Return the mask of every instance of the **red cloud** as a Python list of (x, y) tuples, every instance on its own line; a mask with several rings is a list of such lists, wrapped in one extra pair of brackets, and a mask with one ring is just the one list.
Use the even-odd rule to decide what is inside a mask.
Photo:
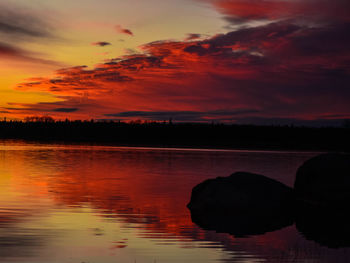
[(115, 28), (118, 33), (122, 34), (131, 35), (129, 36), (134, 36), (133, 32), (131, 30), (123, 28), (121, 25), (116, 25)]
[(297, 19), (302, 18), (305, 20), (344, 20), (349, 21), (350, 15), (348, 11), (350, 7), (350, 2), (346, 0), (295, 0), (291, 1), (279, 0), (268, 0), (264, 1), (256, 0), (209, 0), (218, 10), (228, 16), (227, 18), (238, 23), (240, 20), (275, 19)]
[[(246, 28), (202, 40), (180, 41), (160, 41), (147, 44), (140, 47), (144, 54), (131, 55), (113, 59), (91, 70), (83, 66), (58, 70), (56, 78), (36, 79), (20, 85), (20, 90), (37, 90), (49, 92), (64, 99), (67, 103), (63, 105), (25, 105), (28, 110), (41, 108), (45, 111), (60, 108), (79, 108), (80, 110), (69, 114), (94, 114), (94, 117), (109, 116), (118, 116), (118, 112), (146, 111), (151, 112), (167, 112), (171, 111), (194, 112), (206, 112), (220, 110), (227, 112), (234, 112), (238, 109), (254, 109), (243, 112), (239, 115), (223, 116), (227, 120), (236, 120), (240, 117), (250, 116), (276, 118), (317, 118), (325, 114), (350, 115), (350, 108), (348, 102), (350, 95), (348, 87), (350, 83), (349, 52), (350, 39), (347, 33), (349, 28), (348, 24), (339, 24), (333, 27), (313, 27), (305, 26), (289, 21), (285, 21), (256, 27)], [(84, 106), (77, 102), (84, 97)], [(207, 120), (218, 116), (206, 116)]]

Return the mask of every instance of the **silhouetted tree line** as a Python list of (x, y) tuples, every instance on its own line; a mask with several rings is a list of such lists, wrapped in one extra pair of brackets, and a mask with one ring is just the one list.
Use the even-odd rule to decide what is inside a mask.
[(40, 141), (75, 142), (80, 143), (84, 142), (119, 145), (124, 146), (146, 146), (169, 147), (229, 148), (246, 149), (274, 149), (307, 150), (350, 151), (350, 128), (345, 126), (341, 128), (314, 128), (287, 126), (265, 126), (198, 123), (174, 123), (170, 120), (162, 122), (142, 121), (123, 122), (119, 121), (71, 121), (67, 119), (63, 121), (56, 121), (49, 117), (30, 117), (22, 121), (0, 121), (0, 139), (19, 139)]

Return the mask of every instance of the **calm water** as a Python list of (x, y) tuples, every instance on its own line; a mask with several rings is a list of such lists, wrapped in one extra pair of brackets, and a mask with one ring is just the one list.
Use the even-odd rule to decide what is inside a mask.
[(307, 240), (292, 226), (262, 235), (245, 238), (237, 238), (228, 234), (206, 231), (192, 223), (190, 214), (186, 207), (189, 200), (192, 187), (207, 178), (219, 176), (227, 176), (236, 171), (246, 171), (260, 173), (292, 186), (297, 167), (304, 161), (317, 153), (233, 151), (173, 150), (118, 148), (112, 147), (26, 144), (22, 142), (0, 142), (0, 262), (18, 262), (32, 263), (50, 262), (121, 263), (213, 262), (348, 262), (350, 249), (331, 249), (318, 245), (315, 241)]

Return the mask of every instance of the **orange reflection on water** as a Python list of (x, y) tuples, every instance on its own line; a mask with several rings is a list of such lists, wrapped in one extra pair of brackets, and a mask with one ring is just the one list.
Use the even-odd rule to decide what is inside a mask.
[[(104, 152), (91, 152), (84, 154), (77, 152), (69, 153), (72, 163), (57, 176), (50, 178), (49, 190), (56, 202), (71, 206), (81, 205), (87, 203), (104, 214), (121, 219), (126, 223), (136, 223), (141, 224), (145, 235), (154, 235), (163, 234), (182, 237), (184, 231), (195, 228), (192, 222), (188, 211), (185, 206), (189, 199), (192, 185), (186, 181), (186, 172), (173, 169), (174, 162), (159, 162), (159, 158), (172, 158), (163, 153), (137, 152), (119, 151), (108, 155)], [(78, 170), (82, 172), (72, 172)]]
[[(63, 242), (76, 250), (70, 254), (92, 254), (101, 260), (101, 255), (113, 257), (122, 251), (128, 251), (128, 260), (134, 256), (136, 246), (142, 251), (149, 251), (166, 256), (176, 243), (178, 247), (180, 255), (169, 255), (168, 259), (179, 257), (189, 249), (195, 258), (208, 257), (207, 252), (215, 258), (229, 259), (234, 263), (247, 256), (259, 260), (267, 260), (274, 263), (280, 255), (289, 255), (295, 252), (292, 248), (299, 244), (305, 243), (293, 227), (259, 236), (244, 239), (201, 229), (193, 223), (186, 205), (189, 200), (192, 187), (207, 178), (227, 175), (237, 170), (244, 170), (268, 172), (271, 166), (271, 159), (279, 161), (278, 165), (285, 167), (294, 163), (299, 163), (308, 157), (304, 154), (290, 161), (281, 159), (281, 153), (217, 152), (181, 151), (80, 146), (44, 146), (32, 145), (0, 148), (0, 188), (0, 244), (14, 239), (5, 234), (2, 242), (1, 235), (2, 229), (10, 229), (10, 225), (20, 224), (22, 228), (16, 227), (20, 234), (30, 230), (30, 238), (48, 246), (47, 251), (62, 247)], [(58, 238), (65, 227), (70, 228), (69, 239), (63, 241)], [(195, 262), (192, 258), (188, 257), (188, 262)], [(20, 244), (24, 240), (16, 238)], [(272, 176), (280, 174), (278, 170)], [(97, 219), (90, 216), (97, 215)], [(113, 262), (106, 260), (102, 262)]]

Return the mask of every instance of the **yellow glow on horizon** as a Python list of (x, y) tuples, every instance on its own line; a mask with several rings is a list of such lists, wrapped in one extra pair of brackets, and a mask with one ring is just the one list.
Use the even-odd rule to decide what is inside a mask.
[(29, 78), (33, 76), (29, 75), (18, 75), (14, 73), (10, 74), (11, 70), (8, 70), (8, 75), (4, 74), (0, 74), (0, 105), (1, 109), (0, 118), (7, 117), (10, 119), (12, 114), (6, 114), (6, 108), (21, 108), (20, 104), (30, 104), (44, 102), (55, 102), (62, 100), (56, 97), (51, 94), (43, 92), (34, 92), (22, 91), (16, 90), (16, 86), (20, 83)]

